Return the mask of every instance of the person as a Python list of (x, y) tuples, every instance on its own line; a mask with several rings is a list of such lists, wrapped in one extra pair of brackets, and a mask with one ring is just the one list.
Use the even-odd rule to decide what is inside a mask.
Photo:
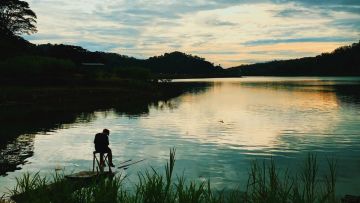
[(110, 133), (111, 132), (107, 129), (104, 129), (102, 133), (97, 133), (94, 140), (95, 148), (96, 152), (102, 153), (106, 153), (108, 154), (109, 166), (114, 167), (114, 165), (112, 161), (112, 152), (110, 148), (108, 147), (109, 143), (109, 139), (108, 137)]

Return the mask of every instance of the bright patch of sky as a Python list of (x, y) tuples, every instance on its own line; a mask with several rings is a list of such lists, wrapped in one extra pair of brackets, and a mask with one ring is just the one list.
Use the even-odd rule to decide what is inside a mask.
[(169, 0), (150, 1), (146, 0), (28, 0), (30, 7), (38, 14), (38, 33), (24, 37), (34, 43), (58, 43), (78, 45), (93, 51), (99, 51), (114, 52), (139, 58), (146, 58), (167, 52), (180, 51), (200, 56), (214, 63), (226, 67), (271, 60), (297, 58), (307, 56), (313, 56), (325, 52), (329, 52), (338, 47), (360, 41), (360, 1), (352, 0), (322, 0), (316, 1), (304, 0), (300, 1), (280, 0), (185, 0), (181, 1)]

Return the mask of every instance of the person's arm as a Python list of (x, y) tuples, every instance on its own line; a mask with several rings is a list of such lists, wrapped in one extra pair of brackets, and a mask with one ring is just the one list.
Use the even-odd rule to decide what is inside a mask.
[(109, 139), (107, 135), (106, 137), (106, 144), (108, 147), (109, 143)]

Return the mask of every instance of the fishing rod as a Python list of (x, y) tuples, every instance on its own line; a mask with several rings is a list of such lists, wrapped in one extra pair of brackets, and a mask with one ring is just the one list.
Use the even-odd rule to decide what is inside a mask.
[(141, 160), (133, 162), (134, 163), (129, 163), (118, 167), (118, 169), (125, 168), (131, 165), (144, 161), (146, 159), (141, 159)]
[(127, 160), (119, 163), (121, 164), (119, 165), (132, 161), (132, 159)]

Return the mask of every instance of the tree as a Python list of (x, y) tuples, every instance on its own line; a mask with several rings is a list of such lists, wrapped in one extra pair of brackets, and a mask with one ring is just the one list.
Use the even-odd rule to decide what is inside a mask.
[(19, 0), (0, 0), (0, 34), (11, 35), (31, 34), (37, 32), (36, 25), (35, 27), (36, 21), (36, 14), (29, 8), (29, 4), (27, 2)]

